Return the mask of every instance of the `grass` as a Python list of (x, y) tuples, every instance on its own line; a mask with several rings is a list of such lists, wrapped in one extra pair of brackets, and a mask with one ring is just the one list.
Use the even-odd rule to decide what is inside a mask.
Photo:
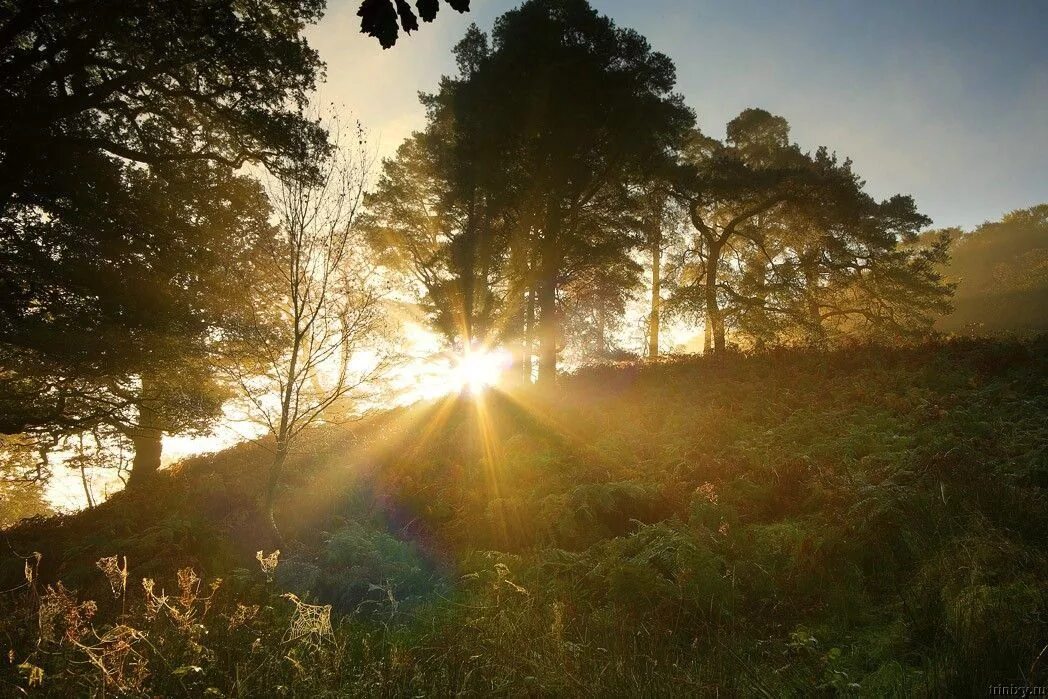
[[(1048, 659), (1037, 660), (1048, 639), (1048, 340), (961, 340), (897, 349), (864, 347), (829, 354), (799, 351), (592, 368), (565, 379), (555, 393), (490, 394), (480, 403), (466, 397), (393, 411), (352, 427), (318, 429), (292, 463), (278, 516), (289, 542), (269, 580), (255, 559), (257, 549), (272, 550), (255, 513), (264, 450), (250, 445), (182, 463), (148, 498), (123, 495), (77, 516), (29, 522), (4, 534), (10, 547), (0, 566), (0, 595), (0, 640), (10, 652), (0, 685), (43, 695), (94, 693), (177, 696), (514, 695), (983, 695), (992, 684), (1047, 684)], [(333, 633), (289, 637), (298, 605), (281, 593), (333, 610)], [(118, 553), (130, 560), (128, 589), (117, 598), (94, 561)], [(40, 640), (41, 600), (64, 607), (54, 638)], [(159, 609), (138, 581), (145, 576), (173, 594)], [(189, 568), (205, 579), (187, 592), (176, 582), (177, 571)], [(26, 583), (24, 555), (43, 553), (31, 583)], [(66, 618), (88, 599), (98, 604), (91, 619)], [(47, 596), (47, 585), (59, 581), (73, 594)]]

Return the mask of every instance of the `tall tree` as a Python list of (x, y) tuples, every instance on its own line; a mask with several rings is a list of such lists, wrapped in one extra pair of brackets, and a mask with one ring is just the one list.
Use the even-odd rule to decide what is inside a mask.
[[(786, 120), (751, 108), (729, 123), (726, 144), (696, 135), (690, 156), (693, 167), (686, 170), (692, 221), (701, 239), (697, 256), (704, 267), (690, 281), (701, 283), (707, 335), (716, 353), (725, 350), (727, 321), (758, 347), (768, 343), (803, 342), (820, 346), (845, 337), (897, 338), (928, 331), (936, 315), (947, 309), (950, 289), (936, 269), (945, 254), (945, 240), (922, 246), (917, 244), (918, 231), (930, 221), (917, 211), (912, 198), (899, 195), (879, 203), (864, 192), (864, 182), (852, 171), (850, 161), (840, 161), (824, 148), (808, 155), (789, 142)], [(691, 291), (682, 288), (681, 301), (695, 301)]]
[[(78, 0), (0, 4), (0, 278), (6, 286), (0, 314), (0, 380), (11, 389), (0, 424), (5, 429), (76, 429), (110, 421), (134, 430), (141, 456), (137, 473), (148, 474), (159, 462), (159, 435), (165, 428), (193, 425), (218, 399), (180, 386), (211, 384), (204, 366), (187, 358), (200, 356), (200, 340), (219, 319), (203, 317), (212, 305), (214, 270), (234, 274), (243, 239), (236, 236), (265, 216), (248, 183), (233, 176), (234, 169), (251, 160), (284, 172), (326, 146), (324, 130), (301, 113), (322, 64), (301, 35), (306, 25), (320, 18), (323, 0), (240, 2), (233, 0), (100, 0), (87, 7)], [(185, 343), (170, 341), (182, 317)], [(230, 238), (228, 251), (220, 247), (223, 235)]]
[(368, 230), (369, 242), (391, 268), (407, 274), (418, 287), (435, 325), (449, 342), (467, 347), (494, 341), (506, 289), (502, 276), (509, 209), (505, 204), (496, 148), (492, 147), (485, 120), (489, 118), (477, 98), (476, 72), (489, 55), (487, 39), (474, 25), (454, 50), (460, 74), (455, 78), (443, 78), (438, 93), (422, 96), (428, 122), (425, 130), (412, 135), (398, 150), (395, 157), (384, 162), (382, 175), (366, 202), (368, 210), (361, 225)]
[(845, 338), (893, 341), (928, 333), (936, 317), (949, 309), (950, 288), (937, 268), (945, 258), (947, 237), (918, 242), (918, 232), (931, 221), (918, 212), (912, 197), (897, 195), (879, 203), (864, 191), (864, 183), (852, 170), (850, 161), (840, 161), (824, 148), (804, 159), (813, 176), (805, 193), (785, 203), (770, 220), (738, 246), (740, 260), (736, 266), (736, 283), (729, 287), (740, 332), (753, 338), (756, 344), (794, 342), (825, 346)]
[(668, 253), (679, 250), (684, 242), (682, 235), (684, 227), (689, 226), (686, 209), (681, 207), (671, 195), (672, 174), (664, 173), (654, 179), (643, 191), (641, 198), (642, 208), (639, 222), (642, 228), (643, 247), (650, 264), (650, 277), (648, 281), (649, 298), (646, 333), (646, 355), (650, 358), (658, 358), (661, 350), (660, 339), (663, 327), (663, 318), (667, 309), (664, 297), (665, 290), (673, 287), (672, 270)]
[(617, 27), (611, 20), (598, 14), (585, 0), (532, 0), (498, 18), (493, 34), (491, 54), (469, 78), (471, 100), (487, 106), (484, 130), (491, 133), (487, 143), (497, 144), (504, 180), (513, 184), (520, 221), (533, 221), (535, 265), (532, 271), (538, 315), (539, 381), (549, 383), (555, 378), (561, 325), (557, 299), (564, 288), (586, 269), (620, 260), (638, 243), (636, 186), (676, 151), (683, 132), (693, 124), (693, 115), (674, 92), (675, 68), (666, 56), (652, 51), (646, 40), (634, 31)]

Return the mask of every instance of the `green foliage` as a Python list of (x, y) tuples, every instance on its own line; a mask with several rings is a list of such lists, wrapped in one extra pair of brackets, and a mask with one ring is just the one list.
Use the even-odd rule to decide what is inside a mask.
[(358, 523), (354, 523), (332, 534), (326, 544), (323, 556), (319, 598), (346, 612), (363, 609), (381, 615), (393, 615), (399, 611), (404, 611), (420, 597), (432, 594), (439, 581), (431, 566), (413, 544), (398, 539), (386, 531)]
[(805, 344), (823, 347), (865, 341), (899, 341), (928, 336), (934, 321), (948, 310), (952, 287), (942, 278), (941, 269), (947, 258), (948, 236), (916, 236), (931, 221), (919, 212), (912, 197), (899, 194), (879, 202), (865, 192), (865, 182), (853, 171), (851, 162), (822, 147), (809, 154), (790, 142), (787, 120), (760, 109), (747, 109), (729, 123), (724, 144), (695, 131), (676, 185), (677, 196), (687, 208), (695, 230), (680, 259), (671, 270), (671, 309), (684, 316), (702, 318), (716, 352), (726, 349), (729, 327), (737, 344), (755, 347)]

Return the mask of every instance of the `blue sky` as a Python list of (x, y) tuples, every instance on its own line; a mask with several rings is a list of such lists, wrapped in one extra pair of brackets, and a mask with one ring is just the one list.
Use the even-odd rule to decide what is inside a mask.
[[(678, 67), (678, 88), (697, 113), (702, 130), (722, 138), (725, 123), (745, 107), (758, 106), (788, 118), (794, 140), (809, 149), (823, 144), (852, 159), (874, 196), (909, 192), (937, 225), (972, 227), (1010, 210), (1048, 201), (1048, 0), (952, 1), (938, 0), (818, 1), (591, 0), (599, 11), (647, 36), (654, 48), (672, 57)], [(321, 98), (346, 105), (369, 128), (383, 155), (392, 151), (404, 136), (424, 123), (416, 92), (433, 89), (440, 76), (453, 70), (450, 50), (472, 20), (488, 31), (495, 17), (519, 3), (506, 0), (474, 0), (470, 15), (458, 15), (445, 6), (435, 22), (385, 52), (372, 40), (357, 33), (356, 0), (330, 0), (328, 15), (309, 35), (329, 67)]]

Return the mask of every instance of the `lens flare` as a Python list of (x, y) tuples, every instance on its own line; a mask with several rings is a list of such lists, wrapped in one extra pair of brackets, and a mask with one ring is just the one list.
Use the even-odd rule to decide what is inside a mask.
[(480, 394), (487, 388), (498, 384), (504, 371), (509, 367), (511, 360), (509, 353), (503, 350), (491, 351), (473, 350), (459, 357), (453, 370), (452, 381), (455, 390), (459, 391), (466, 390), (473, 394)]

